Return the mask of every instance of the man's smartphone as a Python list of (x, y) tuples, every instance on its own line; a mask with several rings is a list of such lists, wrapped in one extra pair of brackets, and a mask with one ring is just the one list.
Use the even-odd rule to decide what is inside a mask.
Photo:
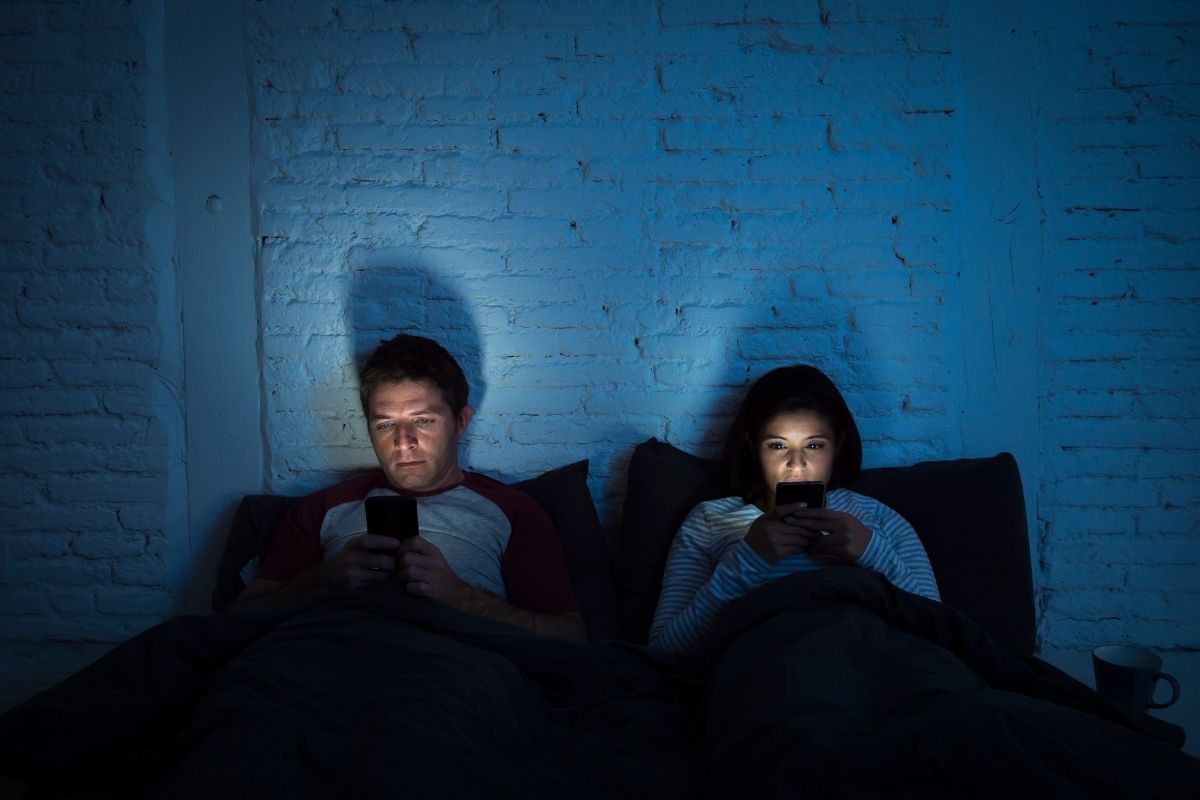
[(398, 495), (370, 496), (365, 501), (367, 532), (371, 534), (387, 536), (402, 540), (417, 535), (419, 530), (416, 498)]
[(775, 507), (797, 502), (804, 502), (808, 508), (823, 508), (825, 504), (825, 483), (818, 481), (799, 481), (795, 482), (781, 482), (776, 485), (775, 502)]

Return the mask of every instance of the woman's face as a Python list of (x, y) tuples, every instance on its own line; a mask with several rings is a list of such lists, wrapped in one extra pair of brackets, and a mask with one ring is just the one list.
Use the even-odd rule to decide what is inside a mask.
[(806, 409), (780, 413), (768, 419), (761, 429), (757, 440), (758, 454), (767, 495), (767, 510), (774, 509), (776, 483), (787, 481), (819, 481), (827, 483), (832, 472), (838, 444), (833, 426), (822, 416)]

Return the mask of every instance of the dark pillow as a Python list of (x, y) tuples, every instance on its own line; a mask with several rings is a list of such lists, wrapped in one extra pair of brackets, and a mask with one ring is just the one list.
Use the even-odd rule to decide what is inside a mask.
[[(589, 461), (584, 460), (553, 470), (515, 485), (535, 499), (549, 514), (559, 534), (573, 587), (591, 639), (617, 638), (618, 634), (615, 603), (607, 545), (587, 483)], [(242, 500), (235, 514), (220, 562), (212, 600), (214, 610), (223, 611), (245, 587), (240, 573), (252, 559), (266, 552), (277, 527), (287, 509), (297, 498), (274, 495), (247, 495)]]
[(927, 550), (944, 602), (961, 611), (985, 628), (998, 643), (1022, 654), (1032, 654), (1036, 645), (1036, 625), (1031, 562), (1023, 490), (1017, 462), (1010, 453), (1001, 453), (993, 457), (922, 462), (907, 467), (865, 469), (850, 488), (879, 500), (894, 509), (913, 525)]
[(287, 510), (298, 498), (279, 495), (257, 494), (243, 496), (235, 513), (218, 566), (215, 586), (212, 595), (212, 606), (215, 611), (223, 611), (234, 601), (244, 588), (241, 571), (253, 560), (266, 552), (277, 528)]
[(585, 459), (547, 472), (516, 484), (515, 487), (531, 495), (549, 514), (559, 534), (572, 583), (591, 640), (619, 638), (619, 633), (608, 547), (587, 482), (589, 461)]
[[(909, 520), (927, 549), (944, 601), (980, 623), (999, 643), (1022, 653), (1031, 653), (1036, 643), (1032, 577), (1020, 476), (1013, 456), (1003, 453), (991, 458), (923, 462), (907, 467), (866, 469), (850, 488), (885, 502)], [(627, 492), (614, 574), (622, 632), (633, 641), (645, 642), (659, 594), (667, 553), (680, 524), (694, 503), (724, 495), (718, 463), (699, 458), (652, 438), (636, 448), (629, 467)]]
[(693, 506), (699, 502), (723, 495), (718, 463), (693, 456), (669, 444), (651, 438), (636, 447), (628, 468), (626, 493), (614, 569), (618, 615), (623, 637), (636, 643), (645, 643), (661, 589), (663, 573), (670, 545), (679, 526)]

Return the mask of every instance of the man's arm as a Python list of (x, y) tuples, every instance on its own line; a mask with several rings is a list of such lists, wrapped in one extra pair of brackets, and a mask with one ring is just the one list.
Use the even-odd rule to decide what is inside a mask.
[(431, 598), (462, 611), (509, 624), (542, 635), (577, 642), (587, 642), (586, 630), (580, 613), (549, 614), (530, 611), (516, 607), (497, 595), (462, 581), (449, 566), (439, 548), (422, 537), (416, 536), (402, 542), (397, 555), (399, 578), (406, 582), (407, 591), (414, 595)]
[(503, 599), (481, 588), (464, 584), (465, 592), (456, 607), (462, 611), (509, 624), (545, 636), (577, 642), (587, 642), (587, 634), (581, 613), (548, 614), (529, 611), (515, 607)]
[(391, 579), (396, 566), (394, 551), (400, 544), (398, 539), (370, 534), (363, 534), (352, 538), (338, 554), (287, 581), (253, 578), (229, 607), (234, 610), (271, 607), (307, 602), (331, 592), (347, 590), (368, 583)]

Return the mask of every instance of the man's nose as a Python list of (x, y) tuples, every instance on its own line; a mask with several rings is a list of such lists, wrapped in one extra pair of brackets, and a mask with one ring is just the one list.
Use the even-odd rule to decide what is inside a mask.
[(396, 426), (395, 430), (394, 439), (396, 446), (405, 447), (411, 447), (415, 445), (417, 441), (414, 427), (410, 425), (401, 424)]

